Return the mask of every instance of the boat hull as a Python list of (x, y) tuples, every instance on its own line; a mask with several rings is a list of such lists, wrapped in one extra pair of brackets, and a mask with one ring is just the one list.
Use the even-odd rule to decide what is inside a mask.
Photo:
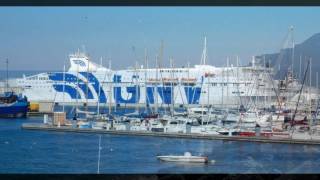
[(0, 117), (3, 118), (17, 118), (26, 117), (26, 116), (28, 109), (28, 103), (20, 102), (7, 106), (8, 105), (0, 105)]
[(180, 162), (197, 163), (206, 163), (208, 162), (208, 158), (206, 157), (194, 156), (190, 157), (182, 156), (157, 156), (158, 159), (162, 161), (175, 162)]

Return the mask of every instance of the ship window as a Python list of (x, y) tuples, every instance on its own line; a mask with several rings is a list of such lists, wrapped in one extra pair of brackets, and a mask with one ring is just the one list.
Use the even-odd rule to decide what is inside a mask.
[(217, 83), (213, 83), (213, 86), (217, 86)]
[(227, 86), (227, 83), (223, 83), (224, 86)]

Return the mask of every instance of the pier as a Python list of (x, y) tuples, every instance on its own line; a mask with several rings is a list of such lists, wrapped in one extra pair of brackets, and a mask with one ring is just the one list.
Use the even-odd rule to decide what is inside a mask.
[(176, 138), (199, 139), (213, 140), (236, 141), (248, 142), (269, 143), (278, 143), (293, 144), (316, 145), (320, 145), (320, 139), (311, 139), (299, 138), (293, 139), (289, 138), (269, 137), (262, 137), (258, 136), (252, 137), (237, 136), (215, 135), (201, 134), (169, 133), (158, 132), (138, 131), (117, 130), (95, 129), (84, 129), (76, 128), (69, 126), (63, 126), (59, 127), (51, 125), (46, 124), (34, 123), (25, 123), (22, 125), (22, 129), (29, 130), (35, 130), (50, 131), (63, 132), (86, 133), (110, 134), (117, 135), (121, 135), (144, 136), (163, 137), (172, 138)]

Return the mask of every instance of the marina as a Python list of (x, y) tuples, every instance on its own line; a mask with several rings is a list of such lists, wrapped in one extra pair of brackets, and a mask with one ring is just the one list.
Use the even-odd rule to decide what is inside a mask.
[(214, 140), (238, 141), (252, 142), (267, 143), (279, 143), (309, 145), (320, 145), (320, 136), (310, 140), (310, 136), (299, 136), (295, 139), (288, 138), (252, 137), (227, 136), (221, 135), (192, 134), (172, 133), (150, 132), (137, 131), (115, 130), (91, 129), (84, 128), (60, 127), (53, 126), (40, 124), (24, 123), (26, 124), (22, 124), (22, 129), (29, 130), (55, 131), (60, 132), (66, 132), (87, 133), (108, 134), (121, 135), (144, 136), (162, 137), (175, 138), (203, 139)]
[[(311, 60), (307, 60), (307, 65), (303, 71), (302, 79), (297, 79), (292, 69), (288, 68), (283, 79), (274, 78), (277, 72), (258, 57), (253, 56), (250, 64), (245, 66), (234, 65), (223, 67), (217, 67), (207, 64), (207, 40), (204, 36), (204, 44), (200, 64), (193, 67), (176, 68), (171, 58), (169, 68), (159, 66), (157, 57), (156, 59), (155, 68), (148, 68), (148, 60), (145, 54), (145, 67), (136, 63), (134, 68), (125, 70), (112, 70), (111, 65), (107, 68), (92, 61), (87, 54), (79, 51), (69, 56), (70, 68), (66, 71), (65, 65), (62, 72), (49, 72), (16, 79), (16, 84), (24, 89), (22, 94), (31, 100), (29, 115), (44, 115), (43, 124), (23, 124), (22, 129), (61, 131), (68, 132), (100, 132), (112, 134), (190, 138), (275, 143), (318, 144), (320, 137), (320, 101), (318, 89), (311, 86)], [(290, 26), (287, 38), (292, 36), (293, 30)], [(64, 108), (69, 104), (69, 112)]]

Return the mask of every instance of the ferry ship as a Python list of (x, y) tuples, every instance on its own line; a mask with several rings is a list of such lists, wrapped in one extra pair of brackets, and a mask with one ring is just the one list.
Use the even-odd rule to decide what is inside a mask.
[(167, 68), (160, 67), (158, 62), (155, 68), (138, 67), (122, 70), (113, 70), (93, 62), (88, 55), (79, 51), (70, 55), (70, 67), (67, 71), (55, 72), (46, 72), (17, 79), (17, 85), (23, 88), (23, 95), (27, 97), (30, 101), (48, 101), (71, 104), (78, 103), (85, 103), (89, 105), (105, 104), (133, 106), (139, 105), (156, 106), (164, 106), (168, 105), (181, 106), (187, 106), (200, 105), (225, 107), (229, 106), (236, 107), (240, 105), (255, 104), (259, 103), (264, 104), (275, 99), (276, 95), (274, 89), (280, 87), (288, 90), (290, 96), (296, 94), (299, 88), (298, 83), (294, 78), (284, 81), (272, 80), (273, 68), (256, 63), (254, 56), (250, 65), (246, 66), (232, 65), (225, 67), (217, 67), (206, 64), (206, 40), (202, 54), (201, 63), (192, 67), (174, 67), (172, 62), (171, 67)]

